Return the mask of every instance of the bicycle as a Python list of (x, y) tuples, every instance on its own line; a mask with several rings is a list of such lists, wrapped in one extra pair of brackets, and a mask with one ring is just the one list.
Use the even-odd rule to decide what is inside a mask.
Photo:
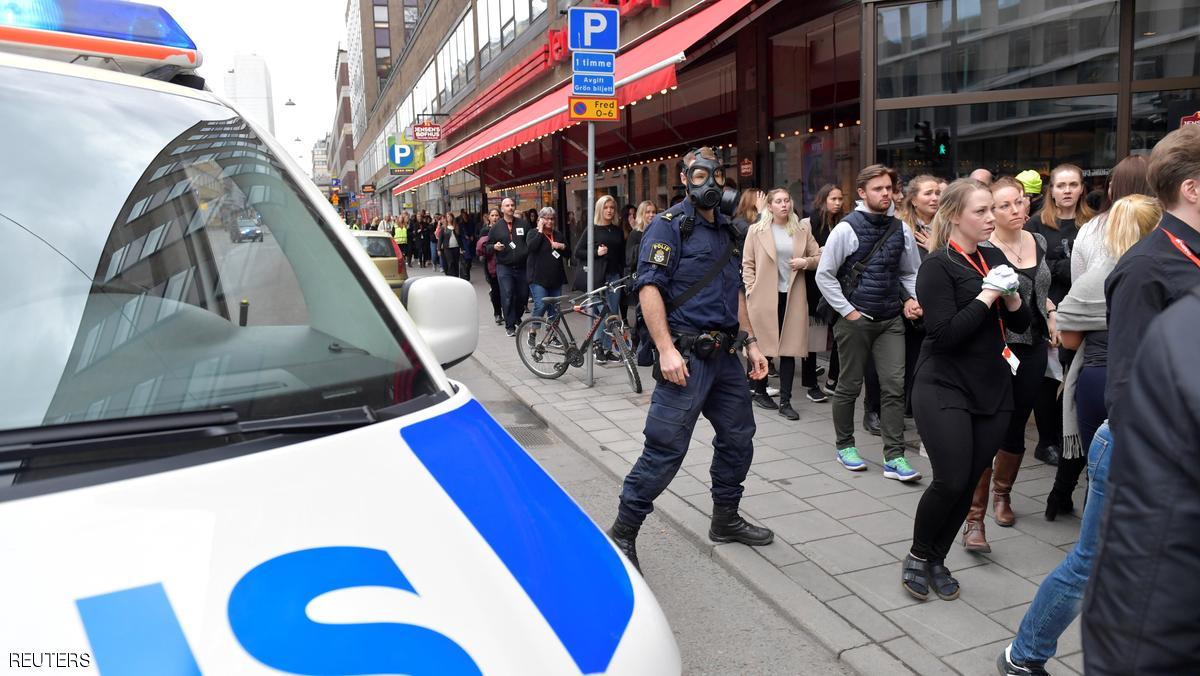
[[(629, 328), (617, 314), (604, 314), (607, 308), (603, 294), (625, 288), (634, 278), (630, 275), (578, 296), (563, 295), (543, 298), (543, 303), (550, 303), (555, 309), (553, 318), (535, 317), (523, 321), (518, 328), (516, 337), (518, 353), (525, 367), (540, 378), (554, 379), (563, 375), (569, 367), (582, 367), (588, 349), (598, 354), (601, 348), (595, 334), (601, 329), (609, 337), (624, 365), (630, 385), (635, 393), (641, 393), (643, 388), (632, 346)], [(565, 317), (570, 313), (581, 314), (594, 320), (582, 343), (578, 345)]]

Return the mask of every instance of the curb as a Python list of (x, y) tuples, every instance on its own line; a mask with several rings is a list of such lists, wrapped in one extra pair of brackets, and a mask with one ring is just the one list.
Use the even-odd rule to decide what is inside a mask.
[[(792, 624), (814, 638), (846, 665), (861, 674), (912, 674), (910, 670), (812, 594), (795, 583), (772, 563), (750, 547), (734, 544), (714, 545), (708, 538), (709, 518), (682, 498), (666, 490), (655, 502), (656, 511), (700, 550), (718, 563), (751, 589), (757, 596), (781, 613)], [(630, 463), (601, 444), (588, 441), (588, 434), (570, 421), (545, 417), (537, 405), (547, 403), (528, 388), (514, 387), (507, 382), (512, 377), (483, 352), (477, 351), (470, 357), (518, 401), (524, 404), (566, 443), (589, 458), (615, 479), (622, 480), (630, 469)]]

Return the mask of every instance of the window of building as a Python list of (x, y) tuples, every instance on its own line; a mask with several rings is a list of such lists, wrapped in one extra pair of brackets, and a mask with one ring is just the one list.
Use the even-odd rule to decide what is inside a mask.
[(410, 41), (412, 37), (421, 14), (421, 9), (419, 5), (419, 0), (404, 0), (403, 11), (403, 15), (405, 39), (406, 44)]
[(439, 99), (442, 105), (448, 104), (449, 100), (465, 89), (472, 77), (472, 66), (475, 61), (474, 20), (472, 12), (468, 11), (464, 17), (449, 35), (436, 56)]
[(381, 28), (377, 26), (374, 30), (375, 47), (390, 47), (390, 40), (389, 31), (386, 26)]
[(794, 86), (772, 88), (772, 113), (775, 118), (787, 117), (817, 109), (858, 101), (860, 92), (859, 75), (861, 61), (859, 40), (861, 13), (856, 7), (780, 33), (771, 38), (771, 66), (773, 74), (788, 78)]
[(1132, 107), (1132, 123), (1130, 143), (1130, 154), (1149, 153), (1155, 144), (1169, 132), (1179, 128), (1184, 117), (1188, 117), (1200, 113), (1200, 89), (1134, 93)]
[(1189, 77), (1200, 73), (1200, 4), (1194, 0), (1137, 0), (1134, 24), (1134, 80), (1174, 77)]
[(1030, 168), (1045, 172), (1057, 164), (1068, 162), (1082, 167), (1087, 175), (1105, 175), (1116, 162), (1116, 112), (1117, 96), (1113, 95), (1029, 100), (967, 105), (881, 111), (877, 115), (876, 135), (877, 160), (895, 168), (904, 176), (926, 173), (953, 179), (982, 166), (997, 174), (1013, 175)]
[(377, 5), (373, 7), (374, 19), (375, 23), (388, 23), (388, 7), (385, 5)]
[[(1064, 0), (1050, 4), (1041, 0), (999, 0), (985, 3), (978, 0), (938, 0), (878, 8), (876, 23), (877, 94), (881, 98), (1117, 81), (1120, 0)], [(1191, 24), (1173, 24), (1191, 27), (1191, 53), (1196, 55), (1196, 19), (1194, 11)], [(1167, 11), (1172, 21), (1184, 20), (1185, 10)], [(1183, 0), (1158, 0), (1160, 4), (1194, 4)]]
[(536, 21), (544, 15), (548, 4), (546, 0), (478, 0), (476, 8), (478, 15), (478, 31), (480, 38), (479, 62), (481, 66), (496, 58), (500, 50), (510, 44)]

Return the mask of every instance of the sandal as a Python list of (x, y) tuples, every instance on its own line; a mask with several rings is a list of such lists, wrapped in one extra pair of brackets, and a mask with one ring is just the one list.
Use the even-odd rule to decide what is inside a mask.
[(948, 601), (958, 599), (960, 592), (960, 587), (958, 582), (951, 574), (948, 568), (944, 565), (944, 561), (941, 560), (937, 561), (931, 561), (928, 566), (930, 577), (932, 578), (934, 591), (940, 599)]
[(905, 559), (902, 566), (902, 585), (909, 594), (920, 600), (927, 600), (929, 596), (929, 580), (927, 562), (919, 560), (909, 554)]

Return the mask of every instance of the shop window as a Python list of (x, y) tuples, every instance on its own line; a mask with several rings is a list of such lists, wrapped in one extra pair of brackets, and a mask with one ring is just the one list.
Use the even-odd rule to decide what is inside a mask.
[(1155, 144), (1169, 132), (1179, 128), (1183, 118), (1195, 115), (1200, 112), (1200, 89), (1134, 93), (1132, 107), (1132, 123), (1130, 143), (1130, 154), (1149, 153)]
[(1105, 175), (1116, 162), (1116, 96), (1093, 96), (885, 111), (878, 112), (876, 160), (895, 168), (904, 176), (928, 173), (950, 179), (968, 174), (973, 169), (982, 167), (1001, 175), (1012, 175), (1031, 168), (1045, 172), (1057, 164), (1068, 162), (1081, 166), (1087, 175)]
[(1200, 73), (1200, 3), (1195, 0), (1137, 0), (1134, 24), (1134, 69), (1133, 76), (1134, 80), (1174, 77), (1190, 77)]
[(859, 99), (860, 43), (860, 10), (855, 8), (779, 33), (771, 38), (772, 78), (788, 82), (788, 86), (772, 87), (772, 115), (777, 118), (798, 114), (811, 109), (835, 105), (842, 102), (855, 101)]
[[(879, 8), (876, 21), (877, 95), (882, 98), (1044, 86), (1055, 86), (1116, 81), (1118, 71), (1119, 0), (1066, 0), (1050, 3), (1039, 0), (1000, 0), (991, 3), (978, 0), (940, 0)], [(1195, 54), (1196, 21), (1193, 17), (1192, 26), (1191, 53)], [(1183, 9), (1171, 15), (1182, 21)], [(1175, 0), (1176, 5), (1190, 0)]]
[(651, 200), (650, 179), (650, 173), (648, 167), (642, 167), (641, 172), (642, 196), (641, 194), (642, 200)]

